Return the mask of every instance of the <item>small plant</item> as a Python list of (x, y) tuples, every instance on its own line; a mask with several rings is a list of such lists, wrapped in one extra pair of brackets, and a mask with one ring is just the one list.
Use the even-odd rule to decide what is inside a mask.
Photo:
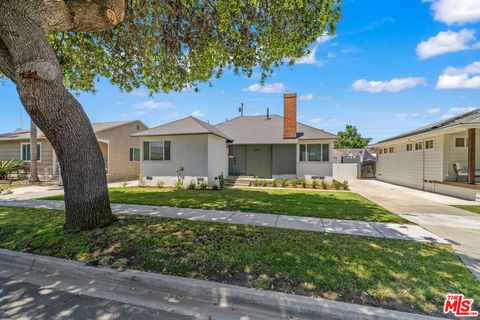
[(301, 178), (301, 184), (303, 188), (307, 188), (308, 187), (308, 183), (305, 177)]
[(332, 187), (333, 185), (334, 189), (339, 190), (342, 188), (342, 183), (338, 182), (340, 181), (334, 180), (332, 184)]
[(267, 187), (268, 186), (268, 182), (265, 180), (264, 179), (261, 183), (262, 187)]
[(261, 185), (260, 184), (259, 180), (257, 176), (255, 176), (255, 178), (253, 182), (253, 186), (257, 187), (257, 186)]
[(344, 190), (349, 190), (349, 182), (346, 180), (344, 180), (342, 184), (343, 191)]
[(178, 180), (176, 182), (175, 180), (174, 186), (174, 190), (179, 191), (184, 189), (183, 182)]
[(286, 179), (282, 179), (281, 184), (281, 186), (285, 188), (286, 187), (288, 187), (288, 180)]
[(165, 183), (163, 182), (165, 181), (159, 180), (158, 179), (156, 184), (158, 188), (163, 188)]
[(272, 185), (270, 185), (274, 188), (278, 187), (277, 186), (277, 180), (275, 179), (272, 181)]
[(199, 189), (204, 191), (205, 190), (207, 189), (208, 185), (209, 184), (205, 181), (202, 181), (199, 186)]
[(327, 189), (328, 188), (328, 184), (326, 180), (323, 179), (321, 182), (321, 185), (323, 189)]
[(222, 190), (224, 187), (224, 180), (225, 182), (223, 171), (218, 177), (219, 182), (219, 186)]
[(313, 189), (316, 189), (318, 187), (319, 183), (317, 179), (313, 179), (311, 185)]
[(188, 190), (194, 190), (196, 187), (195, 182), (192, 180), (187, 187)]
[(213, 185), (212, 189), (215, 190), (215, 191), (220, 189), (220, 187), (216, 184), (214, 185)]
[(128, 185), (128, 179), (126, 178), (122, 181), (121, 186), (121, 187), (126, 188)]
[(296, 188), (298, 184), (298, 180), (296, 178), (292, 178), (290, 181), (291, 186), (294, 188)]
[(140, 174), (138, 180), (138, 186), (141, 187), (145, 187), (147, 184), (145, 178), (146, 177), (142, 174)]

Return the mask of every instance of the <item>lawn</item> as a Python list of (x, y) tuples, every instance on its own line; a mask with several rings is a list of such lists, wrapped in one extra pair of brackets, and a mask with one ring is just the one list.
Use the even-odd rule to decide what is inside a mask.
[[(408, 221), (396, 215), (355, 193), (347, 192), (312, 191), (293, 190), (251, 189), (226, 189), (219, 191), (207, 191), (191, 190), (175, 191), (171, 189), (147, 188), (112, 188), (110, 192), (110, 201), (117, 203), (140, 204), (162, 206), (239, 211), (283, 214), (288, 215), (328, 218), (336, 219), (359, 220), (380, 222), (409, 223)], [(45, 199), (63, 199), (63, 195), (44, 198)]]
[(8, 249), (83, 261), (94, 265), (105, 256), (113, 256), (113, 263), (127, 258), (126, 267), (133, 269), (228, 283), (244, 286), (326, 298), (412, 312), (440, 315), (445, 294), (449, 292), (458, 292), (474, 299), (477, 306), (480, 299), (480, 287), (462, 263), (455, 255), (450, 246), (410, 241), (389, 240), (258, 227), (165, 219), (145, 216), (118, 216), (118, 221), (104, 229), (73, 233), (67, 231), (63, 228), (64, 212), (55, 210), (0, 207), (0, 247)]
[(480, 214), (480, 206), (470, 205), (456, 205), (455, 207), (472, 212), (479, 214)]

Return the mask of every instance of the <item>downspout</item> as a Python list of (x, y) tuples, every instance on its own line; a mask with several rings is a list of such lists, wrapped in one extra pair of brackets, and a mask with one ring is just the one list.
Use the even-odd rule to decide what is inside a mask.
[(423, 162), (422, 160), (423, 165), (422, 176), (422, 190), (425, 190), (425, 140), (422, 140), (422, 154)]

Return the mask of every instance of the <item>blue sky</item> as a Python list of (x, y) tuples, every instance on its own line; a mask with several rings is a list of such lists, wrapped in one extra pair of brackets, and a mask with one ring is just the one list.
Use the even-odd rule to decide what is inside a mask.
[[(146, 90), (140, 89), (128, 94), (123, 93), (103, 79), (99, 81), (96, 94), (80, 94), (79, 99), (92, 121), (107, 121), (133, 119), (140, 119), (150, 126), (156, 126), (191, 114), (211, 123), (215, 124), (238, 115), (237, 108), (244, 102), (246, 115), (265, 114), (267, 106), (272, 113), (283, 114), (282, 92), (295, 92), (300, 96), (297, 104), (299, 121), (335, 133), (349, 124), (355, 124), (362, 134), (379, 140), (449, 116), (480, 106), (480, 0), (436, 0), (432, 1), (410, 0), (345, 0), (342, 19), (335, 37), (331, 38), (321, 37), (312, 46), (312, 53), (294, 66), (284, 66), (276, 69), (273, 76), (268, 79), (265, 87), (258, 86), (259, 77), (247, 78), (226, 72), (222, 78), (212, 81), (212, 86), (204, 85), (198, 93), (188, 90), (180, 93), (158, 94), (149, 97)], [(0, 132), (8, 132), (20, 127), (20, 119), (23, 118), (23, 128), (28, 126), (28, 118), (21, 105), (14, 86), (8, 82), (1, 87), (2, 115), (0, 122)]]

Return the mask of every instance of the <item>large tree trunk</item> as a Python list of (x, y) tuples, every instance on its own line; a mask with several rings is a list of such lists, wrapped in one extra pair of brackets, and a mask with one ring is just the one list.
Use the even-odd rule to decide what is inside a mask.
[(29, 182), (34, 183), (38, 182), (40, 181), (38, 176), (37, 163), (37, 127), (35, 123), (31, 119), (30, 124), (30, 170), (29, 168), (30, 173)]
[[(39, 7), (73, 4), (78, 7), (70, 8), (69, 14), (73, 16), (83, 4), (88, 5), (106, 2), (121, 2), (121, 0), (89, 1), (27, 0), (23, 1), (9, 0), (1, 0), (0, 5), (0, 70), (15, 83), (23, 106), (34, 122), (43, 132), (52, 145), (60, 164), (65, 193), (66, 217), (65, 228), (72, 230), (86, 230), (104, 226), (114, 221), (109, 202), (105, 167), (103, 157), (93, 129), (79, 102), (65, 88), (57, 59), (45, 36), (38, 16), (33, 17), (29, 15), (41, 11)], [(66, 22), (73, 30), (77, 22), (72, 18)], [(108, 11), (106, 16), (98, 19), (113, 20)], [(54, 19), (50, 19), (47, 30), (51, 30)]]

